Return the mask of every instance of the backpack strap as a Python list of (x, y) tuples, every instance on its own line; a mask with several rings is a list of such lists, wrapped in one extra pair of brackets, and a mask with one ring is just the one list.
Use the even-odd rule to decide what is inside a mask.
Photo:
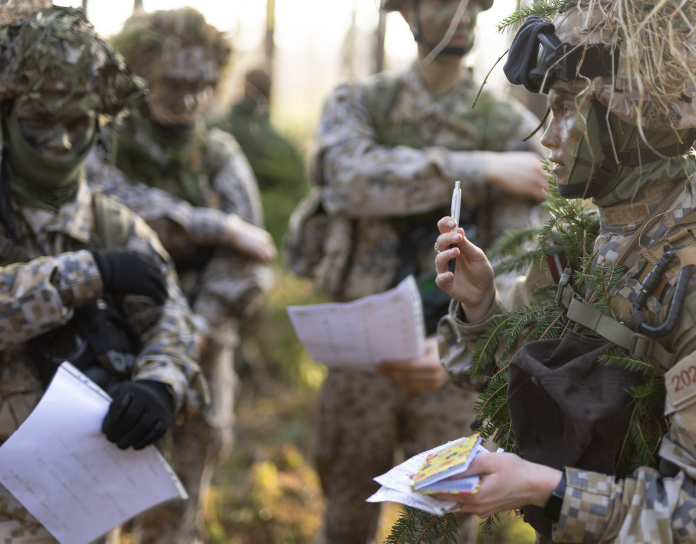
[(112, 248), (125, 247), (132, 232), (133, 224), (130, 210), (115, 200), (102, 193), (94, 193), (95, 225), (98, 246), (104, 248)]
[(645, 335), (633, 331), (625, 325), (607, 316), (584, 300), (582, 296), (576, 293), (569, 284), (572, 272), (569, 266), (562, 276), (556, 300), (567, 308), (567, 317), (571, 320), (596, 333), (617, 345), (626, 349), (635, 356), (641, 358), (646, 358), (656, 361), (665, 369), (669, 369), (674, 358), (674, 354), (665, 349), (659, 342)]
[(365, 88), (365, 101), (367, 109), (372, 119), (372, 124), (377, 134), (377, 140), (379, 144), (383, 145), (387, 144), (388, 139), (386, 131), (388, 124), (389, 117), (393, 108), (402, 85), (402, 80), (400, 76), (380, 74), (371, 82)]

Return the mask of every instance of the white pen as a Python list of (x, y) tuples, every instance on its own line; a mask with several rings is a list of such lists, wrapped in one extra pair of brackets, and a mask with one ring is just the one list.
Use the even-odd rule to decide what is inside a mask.
[[(455, 188), (453, 192), (451, 207), (451, 216), (455, 221), (455, 225), (451, 232), (456, 232), (459, 226), (459, 222), (461, 209), (461, 194), (460, 181), (455, 181)], [(450, 272), (454, 273), (456, 263), (456, 259), (452, 259), (450, 262), (448, 267)], [(457, 247), (457, 244), (451, 244), (450, 249)]]

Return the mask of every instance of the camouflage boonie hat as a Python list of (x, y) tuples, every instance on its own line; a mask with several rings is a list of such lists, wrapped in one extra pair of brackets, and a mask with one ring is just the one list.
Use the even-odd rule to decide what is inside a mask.
[(58, 109), (76, 94), (84, 94), (80, 105), (85, 111), (92, 110), (108, 115), (114, 115), (123, 109), (140, 107), (146, 92), (146, 83), (131, 73), (125, 65), (121, 56), (115, 52), (109, 44), (98, 36), (82, 10), (73, 8), (47, 5), (45, 0), (13, 1), (0, 6), (0, 101), (12, 100), (21, 96), (41, 99), (39, 92), (48, 76), (52, 79), (62, 81), (57, 88), (66, 88), (66, 98), (58, 103)]
[(696, 67), (696, 16), (693, 11), (681, 10), (679, 3), (667, 2), (658, 7), (654, 1), (640, 0), (629, 2), (618, 2), (610, 0), (580, 0), (576, 5), (557, 15), (553, 21), (556, 33), (561, 42), (566, 42), (574, 46), (583, 45), (588, 58), (591, 45), (598, 44), (613, 46), (618, 59), (618, 69), (613, 77), (578, 77), (566, 82), (556, 80), (554, 88), (575, 93), (582, 92), (586, 97), (596, 99), (622, 120), (632, 125), (639, 126), (647, 130), (668, 131), (696, 128), (696, 79), (694, 75)]
[(225, 35), (207, 22), (201, 12), (189, 7), (180, 9), (156, 11), (152, 13), (136, 12), (125, 24), (123, 30), (112, 39), (112, 44), (125, 58), (128, 65), (139, 75), (150, 81), (163, 76), (174, 79), (206, 82), (214, 85), (219, 81), (221, 73), (227, 65), (231, 54), (231, 47)]

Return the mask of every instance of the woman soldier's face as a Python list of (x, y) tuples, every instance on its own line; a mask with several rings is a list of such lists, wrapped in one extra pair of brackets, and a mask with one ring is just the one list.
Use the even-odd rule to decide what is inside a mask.
[(586, 117), (590, 107), (590, 100), (582, 100), (579, 95), (553, 89), (549, 93), (549, 101), (552, 115), (551, 120), (541, 139), (541, 143), (550, 150), (549, 160), (554, 163), (553, 172), (559, 185), (568, 185), (569, 175), (574, 162), (575, 155), (586, 128)]
[(41, 99), (21, 97), (14, 102), (14, 110), (25, 139), (46, 159), (60, 161), (73, 149), (82, 150), (93, 140), (96, 128), (96, 111), (83, 111), (80, 103), (85, 95), (76, 94), (64, 106), (59, 105), (69, 92), (69, 85), (63, 78), (55, 79), (48, 74), (40, 91)]

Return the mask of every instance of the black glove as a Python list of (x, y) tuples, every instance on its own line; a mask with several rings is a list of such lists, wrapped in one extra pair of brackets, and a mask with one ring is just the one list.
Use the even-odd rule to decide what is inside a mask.
[(163, 304), (168, 296), (165, 276), (153, 257), (128, 249), (110, 249), (90, 250), (97, 264), (102, 280), (104, 292), (108, 292), (120, 294), (139, 294), (151, 298), (158, 304)]
[(114, 386), (109, 392), (113, 400), (105, 417), (102, 424), (102, 431), (110, 442), (115, 443), (119, 448), (124, 450), (131, 446), (136, 450), (140, 450), (161, 438), (173, 422), (173, 399), (165, 385), (159, 382), (148, 380), (142, 380), (137, 382), (127, 381), (121, 382)]

